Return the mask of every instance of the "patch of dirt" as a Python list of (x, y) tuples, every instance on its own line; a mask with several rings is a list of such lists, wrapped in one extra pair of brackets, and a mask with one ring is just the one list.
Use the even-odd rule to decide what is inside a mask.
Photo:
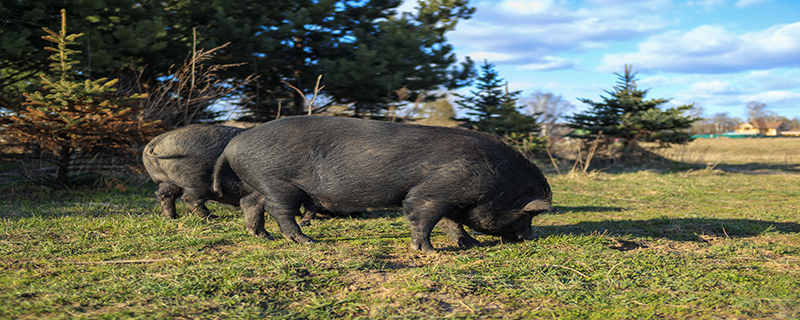
[(642, 241), (629, 241), (625, 240), (617, 239), (615, 244), (608, 247), (615, 250), (623, 251), (627, 251), (641, 249), (650, 248)]
[(445, 289), (437, 287), (434, 281), (420, 278), (404, 279), (410, 275), (401, 273), (386, 271), (367, 270), (359, 272), (353, 271), (343, 276), (342, 280), (350, 285), (337, 293), (338, 298), (344, 298), (351, 294), (356, 293), (386, 302), (381, 304), (373, 305), (369, 313), (373, 315), (382, 314), (385, 309), (393, 309), (403, 313), (405, 309), (419, 311), (419, 306), (423, 306), (430, 311), (439, 314), (463, 315), (470, 314), (478, 315), (485, 314), (496, 314), (500, 312), (509, 312), (514, 311), (499, 301), (488, 301), (484, 298), (462, 293), (449, 292)]

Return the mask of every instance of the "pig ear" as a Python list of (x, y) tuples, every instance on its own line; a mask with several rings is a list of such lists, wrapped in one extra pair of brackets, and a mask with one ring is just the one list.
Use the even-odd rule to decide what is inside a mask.
[(544, 200), (533, 200), (525, 205), (523, 209), (524, 212), (534, 213), (537, 214), (542, 213), (547, 211), (552, 212), (558, 211), (548, 202)]

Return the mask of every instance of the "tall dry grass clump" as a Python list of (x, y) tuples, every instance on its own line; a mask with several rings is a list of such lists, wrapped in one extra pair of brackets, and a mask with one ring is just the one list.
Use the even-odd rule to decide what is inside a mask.
[(213, 58), (219, 50), (226, 47), (228, 43), (207, 51), (203, 49), (193, 50), (192, 56), (173, 72), (171, 67), (169, 74), (152, 89), (138, 81), (137, 88), (139, 92), (147, 93), (148, 97), (141, 102), (145, 105), (144, 112), (145, 116), (151, 119), (158, 119), (171, 128), (184, 126), (204, 120), (214, 119), (218, 114), (210, 110), (210, 106), (224, 98), (229, 97), (234, 94), (237, 88), (256, 79), (252, 75), (234, 84), (230, 79), (220, 77), (220, 73), (229, 68), (242, 65), (245, 63), (229, 64), (215, 64), (207, 66), (205, 62)]

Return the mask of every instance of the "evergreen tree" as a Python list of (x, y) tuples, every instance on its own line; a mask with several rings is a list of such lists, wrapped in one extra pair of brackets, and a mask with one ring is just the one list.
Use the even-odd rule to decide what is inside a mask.
[(466, 114), (471, 117), (460, 119), (466, 126), (497, 135), (505, 138), (517, 146), (532, 151), (536, 151), (544, 146), (544, 141), (537, 136), (541, 128), (536, 119), (536, 115), (525, 115), (519, 111), (525, 107), (518, 104), (520, 91), (509, 91), (503, 79), (499, 77), (499, 73), (494, 69), (494, 65), (485, 61), (481, 68), (480, 76), (476, 79), (475, 90), (470, 90), (471, 96), (455, 95), (461, 99), (456, 101), (457, 104), (469, 110)]
[(70, 1), (10, 0), (0, 0), (0, 60), (0, 109), (19, 110), (24, 99), (22, 93), (34, 91), (40, 75), (49, 72), (48, 53), (39, 49), (51, 44), (38, 35), (43, 27), (57, 30), (61, 8), (66, 9), (73, 18), (70, 22), (71, 29), (86, 31), (81, 38), (80, 73), (83, 79), (114, 76), (125, 86), (135, 87), (136, 80), (149, 80), (151, 85), (160, 77), (166, 75), (171, 65), (179, 65), (191, 50), (191, 27), (172, 22), (167, 15), (170, 11), (164, 8), (174, 3), (133, 0), (92, 0)]
[(683, 144), (690, 140), (691, 134), (687, 131), (698, 118), (685, 114), (693, 108), (693, 104), (680, 106), (663, 110), (659, 107), (670, 101), (664, 98), (644, 100), (649, 90), (637, 89), (635, 74), (630, 66), (626, 65), (624, 74), (616, 74), (619, 80), (612, 91), (605, 91), (609, 96), (601, 96), (603, 102), (597, 102), (584, 98), (578, 100), (591, 106), (591, 108), (583, 112), (567, 116), (568, 124), (571, 128), (587, 130), (589, 138), (593, 138), (601, 134), (610, 138), (619, 138), (625, 146), (625, 155), (636, 151), (639, 141), (659, 142), (664, 145), (673, 144)]
[[(457, 67), (455, 54), (443, 35), (453, 29), (459, 20), (469, 18), (474, 11), (465, 0), (450, 1), (432, 0), (418, 2), (418, 13), (397, 15), (395, 9), (403, 2), (398, 0), (372, 0), (358, 2), (348, 1), (308, 2), (297, 10), (286, 10), (280, 13), (284, 18), (279, 20), (283, 27), (263, 31), (261, 36), (281, 40), (281, 44), (287, 43), (292, 45), (279, 45), (255, 62), (262, 73), (255, 85), (261, 88), (261, 101), (269, 108), (275, 109), (278, 101), (283, 103), (283, 114), (303, 114), (304, 95), (313, 92), (317, 77), (322, 74), (323, 95), (333, 104), (351, 105), (356, 116), (371, 116), (382, 113), (394, 102), (393, 91), (405, 87), (414, 92), (433, 90), (442, 87), (450, 89), (460, 87), (469, 83), (473, 68), (472, 61), (467, 59)], [(251, 101), (247, 108), (263, 115), (263, 107)], [(286, 82), (296, 87), (304, 94), (287, 88)], [(253, 95), (255, 87), (249, 86), (247, 91)], [(271, 88), (267, 94), (262, 88)], [(297, 12), (286, 16), (284, 12)]]
[(144, 143), (159, 132), (158, 123), (141, 119), (137, 115), (140, 107), (134, 102), (144, 96), (137, 94), (128, 96), (115, 94), (113, 86), (117, 83), (116, 79), (108, 81), (104, 78), (96, 80), (74, 81), (76, 73), (72, 68), (77, 62), (69, 56), (80, 53), (67, 47), (78, 43), (74, 40), (84, 34), (66, 34), (66, 10), (61, 10), (61, 31), (57, 32), (44, 28), (49, 35), (41, 38), (56, 44), (56, 48), (48, 47), (44, 48), (54, 53), (49, 57), (51, 71), (55, 77), (40, 76), (42, 91), (24, 94), (25, 100), (22, 110), (9, 112), (2, 117), (5, 124), (1, 130), (3, 134), (23, 143), (36, 143), (40, 147), (55, 154), (58, 159), (56, 176), (52, 187), (61, 188), (66, 185), (71, 162), (76, 154), (101, 151), (115, 153), (127, 153), (135, 151), (130, 147), (136, 143)]
[[(260, 122), (274, 118), (280, 101), (283, 115), (304, 113), (305, 95), (313, 93), (317, 77), (322, 74), (324, 88), (320, 94), (333, 103), (353, 106), (355, 113), (366, 115), (383, 112), (393, 101), (392, 92), (405, 86), (414, 92), (458, 87), (469, 83), (472, 67), (470, 60), (458, 63), (444, 33), (454, 29), (458, 21), (469, 18), (474, 11), (465, 0), (421, 0), (415, 13), (396, 14), (402, 0), (373, 0), (363, 1), (341, 0), (258, 0), (221, 1), (215, 0), (184, 0), (162, 1), (118, 0), (51, 1), (29, 0), (0, 0), (0, 105), (0, 109), (19, 109), (22, 92), (30, 92), (29, 84), (47, 69), (44, 55), (32, 53), (44, 45), (36, 34), (42, 25), (48, 27), (62, 5), (76, 19), (70, 24), (87, 33), (82, 38), (84, 77), (112, 75), (125, 85), (135, 87), (137, 81), (145, 82), (143, 86), (155, 87), (158, 81), (169, 81), (169, 66), (180, 65), (195, 48), (209, 50), (230, 42), (229, 46), (219, 50), (208, 65), (237, 64), (221, 73), (220, 85), (237, 87), (234, 95), (248, 97), (239, 103)], [(257, 81), (244, 84), (244, 78), (257, 75)], [(299, 89), (302, 94), (288, 87), (287, 83)]]

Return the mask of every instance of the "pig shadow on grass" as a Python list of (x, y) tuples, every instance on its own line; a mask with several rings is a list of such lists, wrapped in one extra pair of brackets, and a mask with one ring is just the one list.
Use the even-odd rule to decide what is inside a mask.
[(536, 226), (535, 219), (533, 229), (541, 238), (553, 235), (594, 235), (603, 234), (615, 237), (622, 237), (631, 236), (637, 238), (663, 238), (676, 241), (684, 241), (707, 242), (701, 235), (732, 238), (742, 238), (758, 236), (770, 232), (774, 232), (786, 234), (793, 233), (800, 233), (800, 224), (793, 222), (781, 222), (746, 219), (687, 218), (672, 219), (667, 217), (647, 220), (614, 220), (581, 222), (571, 225), (549, 226)]
[(795, 174), (800, 173), (800, 164), (794, 163), (758, 163), (754, 162), (741, 164), (728, 164), (710, 161), (704, 162), (688, 162), (671, 160), (660, 155), (647, 150), (640, 150), (641, 158), (630, 162), (626, 162), (618, 163), (609, 159), (596, 159), (589, 168), (591, 170), (597, 170), (611, 174), (617, 174), (629, 172), (644, 171), (648, 171), (656, 173), (674, 173), (692, 171), (721, 171), (734, 173), (751, 174)]
[[(626, 208), (618, 207), (594, 206), (556, 206), (557, 212), (551, 213), (547, 213), (547, 215), (558, 215), (571, 213), (576, 212), (619, 212), (624, 210)], [(534, 221), (537, 219), (534, 217)]]
[(796, 164), (774, 164), (752, 163), (745, 164), (720, 164), (714, 168), (727, 172), (747, 174), (757, 175), (770, 174), (785, 174), (790, 173), (795, 174), (800, 173), (800, 165)]

